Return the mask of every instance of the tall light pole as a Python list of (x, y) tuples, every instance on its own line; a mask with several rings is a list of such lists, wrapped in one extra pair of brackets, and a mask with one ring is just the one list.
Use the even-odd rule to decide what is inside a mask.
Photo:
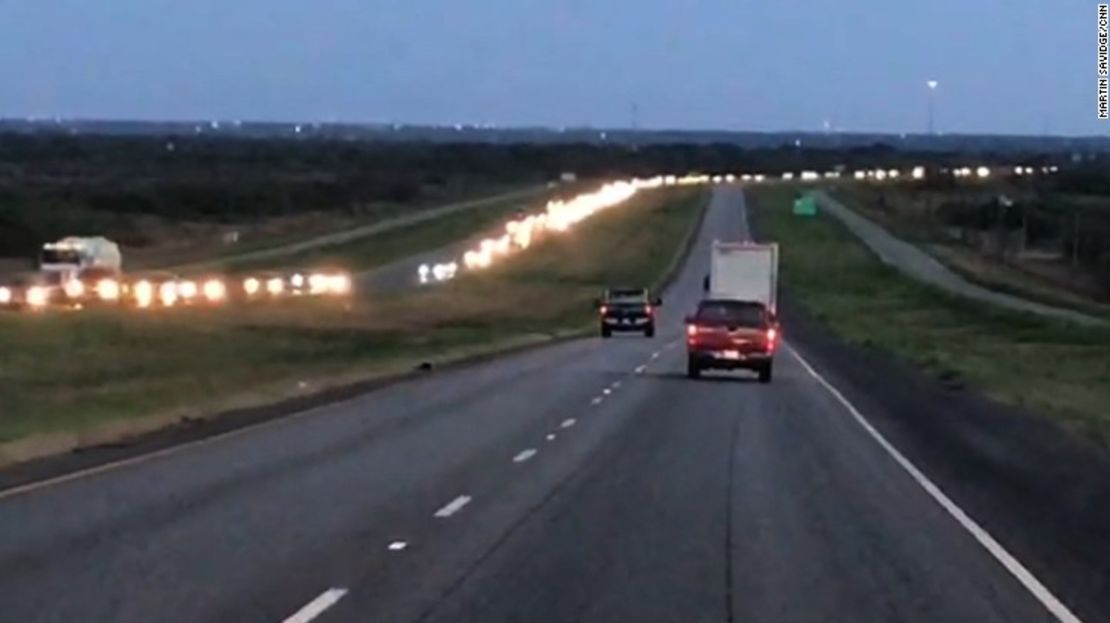
[[(927, 126), (928, 134), (931, 138), (935, 133), (934, 122), (934, 94), (939, 82), (936, 80), (931, 79), (926, 81), (926, 85), (928, 89), (928, 113)], [(926, 187), (925, 193), (926, 205), (926, 217), (931, 223), (933, 219), (933, 196), (931, 191)]]
[(928, 134), (932, 136), (935, 132), (934, 127), (934, 94), (936, 89), (939, 84), (937, 80), (928, 80), (926, 84), (928, 88)]

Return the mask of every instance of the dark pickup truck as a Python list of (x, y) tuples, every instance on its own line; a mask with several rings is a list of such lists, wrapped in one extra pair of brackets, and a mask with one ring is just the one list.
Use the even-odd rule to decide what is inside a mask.
[(601, 337), (608, 338), (615, 332), (641, 332), (647, 337), (653, 337), (655, 333), (655, 309), (663, 303), (659, 297), (650, 297), (648, 290), (643, 288), (609, 288), (602, 297), (594, 302), (599, 312), (600, 331)]

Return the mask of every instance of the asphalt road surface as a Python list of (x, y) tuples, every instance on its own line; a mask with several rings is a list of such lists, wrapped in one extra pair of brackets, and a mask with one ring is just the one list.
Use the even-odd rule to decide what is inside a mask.
[(1072, 310), (1048, 305), (992, 290), (970, 282), (953, 272), (936, 259), (916, 246), (898, 238), (879, 225), (847, 207), (824, 192), (816, 192), (817, 196), (823, 209), (838, 219), (883, 261), (918, 281), (938, 287), (954, 294), (1014, 310), (1033, 313), (1085, 325), (1106, 325), (1103, 319)]
[(681, 320), (699, 297), (712, 237), (734, 238), (745, 234), (742, 194), (735, 188), (719, 188), (688, 264), (665, 297), (658, 336), (578, 340), (401, 383), (358, 398), (106, 470), (0, 497), (0, 621), (127, 622), (610, 621), (742, 622), (915, 621), (1001, 623), (1067, 620), (1067, 611), (1050, 614), (1053, 594), (1033, 578), (1020, 579), (1022, 564), (990, 549), (991, 539), (941, 502), (924, 474), (910, 472), (789, 347), (779, 355), (774, 383), (763, 386), (737, 373), (685, 379)]

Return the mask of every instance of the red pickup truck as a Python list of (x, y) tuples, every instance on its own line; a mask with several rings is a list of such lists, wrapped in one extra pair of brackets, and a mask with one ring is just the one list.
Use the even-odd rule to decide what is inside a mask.
[(779, 326), (774, 314), (763, 303), (731, 300), (706, 299), (700, 302), (697, 311), (686, 319), (687, 373), (690, 378), (699, 378), (704, 369), (723, 369), (727, 370), (746, 369), (757, 373), (760, 382), (766, 383), (772, 380), (773, 356), (777, 345), (780, 340)]

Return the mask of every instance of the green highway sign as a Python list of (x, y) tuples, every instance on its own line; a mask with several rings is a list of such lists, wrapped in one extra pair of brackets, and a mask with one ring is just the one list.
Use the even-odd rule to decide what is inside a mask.
[(817, 213), (817, 207), (816, 202), (811, 195), (803, 195), (796, 198), (793, 205), (793, 212), (795, 215), (806, 216), (815, 216)]

